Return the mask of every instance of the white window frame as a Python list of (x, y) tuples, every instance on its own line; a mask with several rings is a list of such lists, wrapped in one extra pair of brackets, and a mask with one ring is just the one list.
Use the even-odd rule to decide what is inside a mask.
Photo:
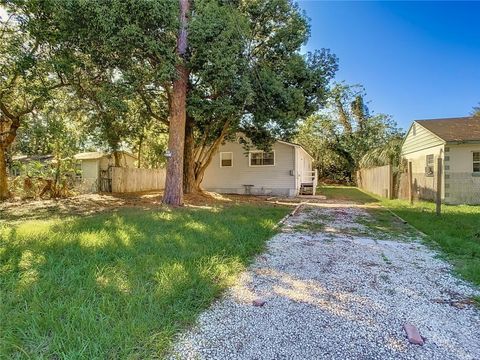
[(479, 157), (479, 160), (475, 160), (475, 154), (479, 154), (478, 156), (480, 157), (480, 151), (473, 151), (472, 154), (472, 169), (473, 173), (477, 174), (478, 172), (480, 175), (480, 171), (475, 171), (473, 167), (474, 167), (475, 164), (479, 164), (480, 167), (480, 159)]
[[(219, 162), (220, 168), (228, 168), (233, 167), (233, 152), (220, 152), (220, 164)], [(230, 166), (226, 166), (222, 165), (222, 159), (223, 161), (222, 156), (224, 154), (231, 154), (231, 164)]]
[(273, 153), (273, 164), (271, 165), (252, 165), (251, 162), (251, 154), (254, 153), (265, 153), (265, 151), (261, 150), (251, 150), (253, 151), (249, 151), (249, 155), (248, 159), (249, 163), (249, 167), (271, 167), (276, 166), (276, 155), (275, 150), (269, 151), (269, 152)]

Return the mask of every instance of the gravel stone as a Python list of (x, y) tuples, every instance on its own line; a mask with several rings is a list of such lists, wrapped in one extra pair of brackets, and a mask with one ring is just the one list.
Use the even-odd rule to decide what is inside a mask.
[[(480, 311), (468, 300), (480, 292), (452, 274), (452, 267), (417, 239), (397, 239), (381, 240), (356, 220), (370, 215), (359, 205), (325, 203), (310, 204), (295, 216), (287, 220), (282, 232), (269, 241), (266, 253), (262, 254), (225, 295), (202, 314), (194, 327), (178, 336), (169, 358), (174, 359), (411, 359), (480, 359)], [(403, 326), (407, 323), (415, 324), (426, 341), (423, 346), (410, 345)], [(324, 225), (321, 231), (310, 232), (296, 226), (306, 222), (317, 222)], [(251, 304), (258, 299), (266, 301), (268, 306), (258, 307)]]

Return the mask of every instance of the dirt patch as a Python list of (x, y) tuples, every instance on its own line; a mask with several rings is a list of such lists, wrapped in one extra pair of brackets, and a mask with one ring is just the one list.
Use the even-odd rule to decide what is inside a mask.
[[(33, 200), (19, 200), (0, 203), (0, 222), (33, 219), (41, 219), (54, 216), (75, 215), (89, 215), (100, 212), (114, 210), (119, 208), (132, 207), (150, 209), (162, 206), (162, 200), (163, 192), (156, 191), (154, 192), (149, 192), (122, 194), (88, 194), (78, 195), (63, 199)], [(300, 201), (297, 199), (288, 199), (274, 198), (265, 196), (233, 195), (228, 195), (209, 192), (185, 195), (185, 206), (190, 207), (221, 206), (227, 206), (245, 203), (246, 204), (257, 204), (267, 206), (289, 205), (294, 206)]]

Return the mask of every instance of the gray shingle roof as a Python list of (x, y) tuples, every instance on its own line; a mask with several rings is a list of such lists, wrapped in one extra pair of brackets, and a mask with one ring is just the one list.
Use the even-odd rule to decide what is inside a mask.
[(447, 142), (477, 141), (480, 141), (480, 117), (461, 117), (459, 118), (448, 118), (438, 119), (418, 120), (414, 121), (416, 122), (442, 139)]

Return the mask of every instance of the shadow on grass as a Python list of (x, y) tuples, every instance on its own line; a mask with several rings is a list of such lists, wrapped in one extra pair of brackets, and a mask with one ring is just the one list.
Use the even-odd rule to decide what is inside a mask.
[(0, 357), (63, 358), (147, 358), (161, 357), (168, 348), (173, 335), (181, 328), (192, 323), (198, 313), (209, 305), (248, 263), (253, 255), (261, 251), (266, 240), (273, 235), (275, 223), (287, 213), (288, 209), (277, 207), (232, 206), (213, 210), (201, 209), (179, 209), (172, 211), (146, 211), (130, 209), (79, 218), (44, 221), (30, 221), (10, 226), (0, 227), (0, 291), (2, 298), (0, 305)]

